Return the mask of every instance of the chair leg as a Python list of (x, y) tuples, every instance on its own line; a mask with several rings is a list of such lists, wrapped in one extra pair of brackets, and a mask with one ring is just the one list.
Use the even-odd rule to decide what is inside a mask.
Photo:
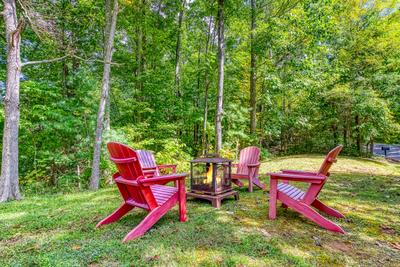
[(134, 208), (134, 206), (124, 203), (116, 210), (111, 214), (98, 223), (96, 226), (97, 227), (117, 221), (119, 219), (127, 213)]
[(323, 228), (334, 232), (338, 232), (344, 234), (345, 232), (342, 228), (331, 221), (325, 218), (309, 206), (301, 202), (295, 202), (297, 203), (293, 203), (289, 206), (292, 208), (303, 215)]
[(178, 184), (179, 200), (179, 218), (181, 222), (185, 222), (187, 220), (186, 209), (186, 199), (185, 184), (185, 180), (179, 180)]
[(253, 192), (253, 179), (250, 175), (248, 182), (249, 182), (248, 185), (248, 190), (249, 192)]
[(330, 207), (329, 207), (317, 199), (315, 199), (313, 203), (311, 205), (318, 209), (319, 210), (327, 214), (328, 215), (339, 218), (344, 218), (345, 216), (339, 212), (334, 209)]
[(277, 195), (277, 180), (275, 179), (271, 179), (270, 182), (269, 202), (269, 219), (272, 220), (276, 218), (276, 213)]
[(253, 178), (253, 184), (259, 187), (260, 189), (265, 190), (266, 186), (265, 184), (261, 183), (261, 181), (257, 178)]
[(156, 208), (150, 211), (149, 213), (135, 228), (124, 237), (123, 242), (126, 242), (137, 238), (145, 234), (159, 219), (163, 216), (175, 205), (178, 200), (178, 196), (176, 195), (175, 195), (165, 202), (163, 205)]
[(232, 179), (232, 182), (238, 186), (241, 187), (245, 186), (244, 185), (239, 179)]

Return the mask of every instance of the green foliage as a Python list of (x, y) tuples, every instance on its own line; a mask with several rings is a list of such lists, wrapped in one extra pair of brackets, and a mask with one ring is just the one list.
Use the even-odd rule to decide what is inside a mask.
[[(338, 142), (345, 145), (344, 153), (357, 155), (370, 153), (366, 146), (376, 142), (398, 142), (400, 138), (400, 15), (398, 1), (314, 0), (298, 1), (256, 0), (256, 23), (254, 51), (256, 56), (257, 124), (256, 134), (250, 135), (250, 23), (251, 7), (249, 1), (226, 1), (225, 22), (226, 55), (224, 88), (223, 155), (234, 159), (241, 148), (250, 145), (261, 146), (263, 155), (326, 151)], [(217, 86), (217, 46), (216, 25), (217, 1), (187, 1), (182, 28), (180, 94), (175, 80), (178, 13), (181, 8), (181, 0), (165, 1), (144, 1), (120, 1), (112, 69), (109, 113), (111, 130), (104, 133), (104, 141), (115, 140), (128, 144), (137, 149), (154, 150), (158, 163), (179, 163), (179, 170), (187, 171), (188, 160), (201, 154), (203, 130), (206, 136), (206, 152), (214, 152), (214, 126)], [(33, 8), (51, 23), (54, 32), (49, 32), (45, 38), (39, 38), (28, 24), (24, 31), (22, 43), (22, 61), (53, 58), (68, 54), (72, 56), (58, 62), (23, 67), (21, 90), (20, 161), (21, 182), (26, 192), (42, 192), (46, 190), (67, 191), (86, 188), (90, 170), (95, 121), (100, 94), (105, 17), (104, 1), (63, 1), (38, 1)], [(106, 149), (104, 145), (101, 165), (106, 183), (114, 167), (107, 159)], [(6, 67), (5, 56), (5, 40), (0, 38), (0, 78), (4, 81)], [(203, 128), (206, 87), (208, 91), (207, 128)], [(0, 96), (4, 95), (4, 84), (0, 82)]]

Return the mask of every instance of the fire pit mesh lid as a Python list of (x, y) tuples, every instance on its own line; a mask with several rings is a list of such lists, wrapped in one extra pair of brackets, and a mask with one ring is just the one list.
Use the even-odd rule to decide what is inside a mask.
[(195, 159), (189, 162), (193, 163), (227, 163), (232, 162), (232, 160), (224, 158), (216, 157), (203, 157)]

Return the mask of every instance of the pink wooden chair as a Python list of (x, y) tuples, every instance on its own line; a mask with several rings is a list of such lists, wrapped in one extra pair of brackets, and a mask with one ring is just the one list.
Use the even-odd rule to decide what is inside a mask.
[[(186, 173), (161, 176), (150, 178), (145, 178), (136, 152), (127, 146), (113, 142), (109, 142), (107, 146), (110, 156), (110, 160), (114, 162), (119, 170), (112, 176), (123, 198), (123, 204), (110, 215), (98, 223), (96, 227), (115, 222), (135, 207), (141, 208), (149, 212), (147, 216), (130, 232), (123, 239), (124, 242), (137, 238), (143, 235), (163, 216), (172, 208), (179, 203), (180, 222), (186, 222), (186, 202), (185, 181)], [(165, 186), (164, 184), (171, 181), (177, 182), (177, 187)]]
[(175, 174), (177, 165), (175, 164), (161, 165), (157, 165), (154, 156), (152, 152), (147, 150), (136, 150), (136, 152), (138, 156), (140, 162), (145, 176), (148, 177), (160, 176), (161, 174), (161, 170), (166, 169), (170, 169), (173, 174)]
[(231, 178), (232, 176), (232, 182), (241, 187), (244, 185), (240, 180), (242, 179), (247, 180), (249, 184), (248, 191), (251, 192), (253, 191), (253, 184), (264, 190), (265, 189), (265, 185), (261, 183), (258, 177), (260, 162), (259, 163), (260, 153), (260, 148), (252, 146), (243, 149), (240, 153), (239, 162), (238, 164), (233, 164), (233, 167), (236, 167), (236, 173), (232, 173)]
[[(344, 216), (339, 212), (329, 207), (316, 198), (326, 182), (329, 175), (329, 170), (332, 164), (336, 162), (336, 158), (342, 149), (343, 146), (340, 145), (330, 151), (326, 157), (318, 172), (309, 172), (290, 170), (283, 170), (282, 173), (270, 173), (269, 214), (269, 219), (276, 219), (276, 204), (277, 200), (280, 200), (285, 208), (289, 207), (300, 213), (315, 223), (328, 230), (341, 233), (345, 233), (342, 228), (331, 221), (325, 218), (316, 211), (313, 207), (328, 215), (339, 218), (344, 218)], [(290, 185), (288, 181), (304, 182), (310, 184), (308, 191), (304, 192), (292, 185)], [(282, 183), (278, 183), (278, 180), (282, 180)]]

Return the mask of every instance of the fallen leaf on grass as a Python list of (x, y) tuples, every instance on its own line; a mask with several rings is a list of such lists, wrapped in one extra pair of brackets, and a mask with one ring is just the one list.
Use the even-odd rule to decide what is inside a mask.
[(156, 261), (160, 259), (161, 258), (160, 255), (155, 255), (153, 256), (147, 257), (147, 261)]
[(272, 237), (272, 235), (267, 231), (263, 229), (259, 229), (259, 230), (262, 234), (263, 236), (268, 237)]
[(380, 225), (380, 228), (382, 232), (387, 234), (392, 235), (396, 233), (396, 230), (389, 226), (385, 225)]
[(322, 246), (321, 243), (321, 239), (319, 237), (315, 236), (313, 236), (314, 242), (316, 246)]
[(81, 248), (81, 246), (79, 245), (73, 245), (72, 248), (74, 250), (80, 250)]
[(392, 243), (393, 248), (398, 249), (396, 250), (400, 250), (400, 243), (394, 243), (393, 245)]

